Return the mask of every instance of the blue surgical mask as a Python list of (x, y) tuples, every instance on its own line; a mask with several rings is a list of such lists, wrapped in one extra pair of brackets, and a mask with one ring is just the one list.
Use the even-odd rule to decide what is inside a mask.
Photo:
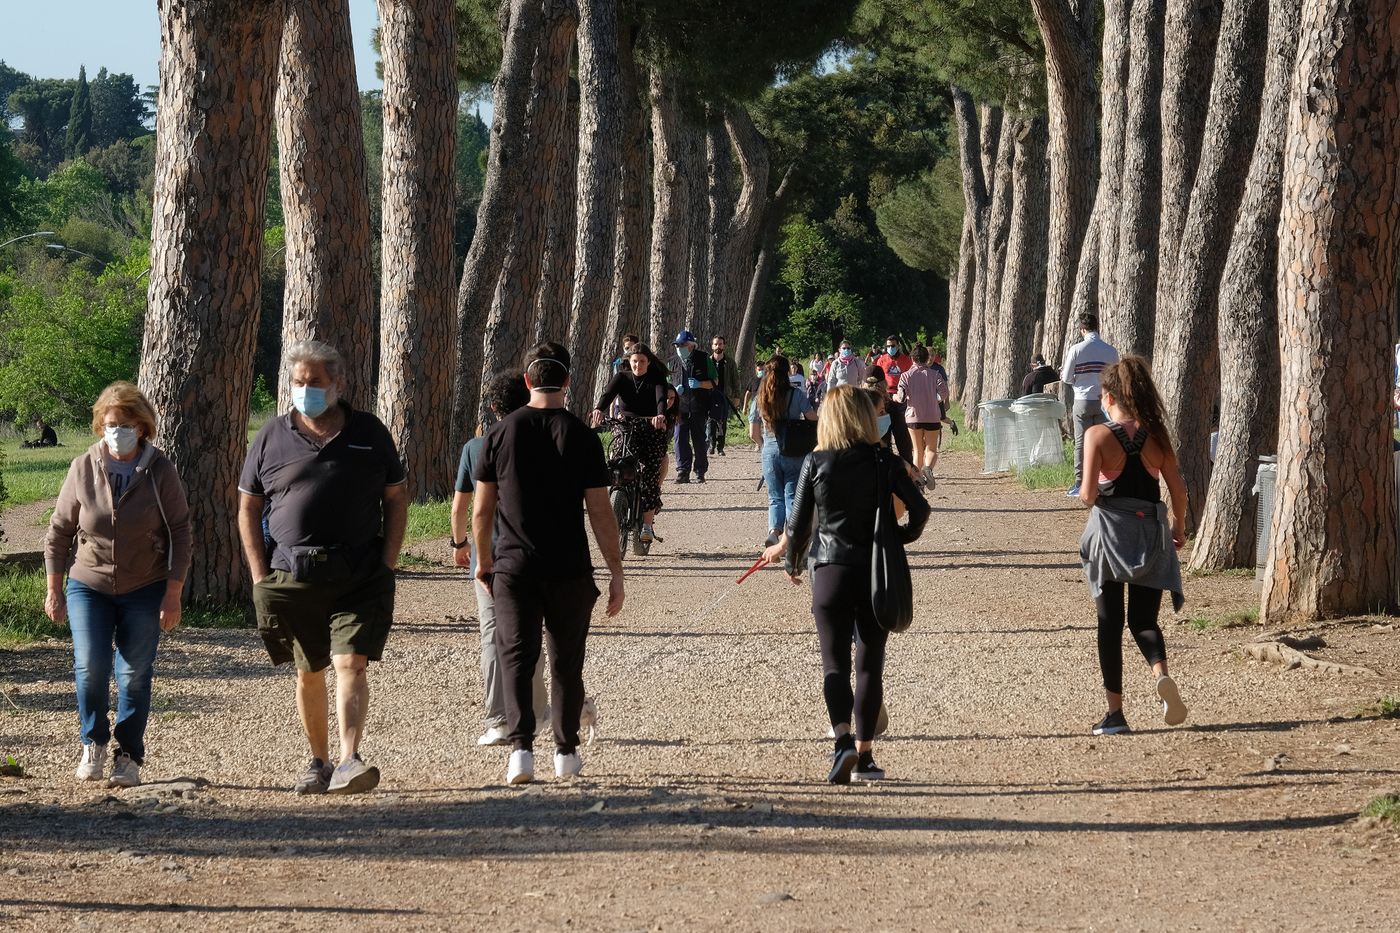
[(840, 354), (843, 359), (849, 359), (852, 355), (852, 349), (847, 347), (848, 348), (841, 348)]
[(899, 356), (899, 348), (897, 345), (887, 347), (887, 352), (889, 357), (893, 358)]
[(295, 408), (304, 416), (310, 418), (317, 418), (327, 410), (327, 391), (323, 388), (304, 386), (297, 386), (292, 388), (292, 402)]
[(691, 355), (691, 348), (687, 345), (679, 345), (677, 349), (678, 354), (682, 360), (688, 360)]
[(879, 436), (882, 437), (889, 431), (891, 424), (891, 416), (887, 414), (877, 415), (877, 428)]
[(138, 431), (136, 427), (105, 426), (104, 431), (104, 440), (113, 454), (118, 457), (124, 457), (128, 455), (136, 448), (138, 441)]

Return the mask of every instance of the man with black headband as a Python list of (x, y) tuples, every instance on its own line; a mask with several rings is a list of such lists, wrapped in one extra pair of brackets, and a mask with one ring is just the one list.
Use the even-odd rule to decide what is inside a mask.
[[(616, 615), (625, 600), (617, 523), (607, 497), (610, 480), (601, 443), (596, 434), (564, 408), (563, 390), (569, 383), (570, 355), (562, 345), (547, 341), (529, 351), (524, 378), (531, 391), (528, 405), (508, 415), (486, 435), (477, 469), (472, 529), (478, 557), (477, 577), (492, 595), (496, 612), (496, 642), (504, 672), (506, 722), (512, 749), (508, 766), (507, 783), (518, 784), (534, 780), (532, 681), (544, 638), (549, 646), (556, 775), (563, 777), (580, 774), (583, 762), (577, 751), (580, 714), (584, 700), (583, 669), (587, 631), (597, 596), (583, 515), (585, 509), (611, 575), (606, 615)], [(499, 514), (499, 540), (492, 546), (492, 531)]]

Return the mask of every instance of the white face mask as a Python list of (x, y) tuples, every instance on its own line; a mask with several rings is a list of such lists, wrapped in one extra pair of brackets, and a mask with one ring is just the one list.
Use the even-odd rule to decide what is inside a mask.
[(138, 443), (138, 431), (136, 427), (104, 426), (104, 440), (113, 454), (118, 457), (124, 457), (130, 454), (136, 447)]

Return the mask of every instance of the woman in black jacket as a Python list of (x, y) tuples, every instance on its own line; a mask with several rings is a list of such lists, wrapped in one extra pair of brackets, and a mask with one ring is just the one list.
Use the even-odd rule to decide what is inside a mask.
[[(825, 699), (835, 737), (835, 758), (827, 781), (848, 784), (853, 774), (859, 779), (882, 779), (885, 773), (873, 761), (872, 747), (883, 696), (882, 678), (887, 635), (872, 610), (871, 571), (874, 524), (878, 506), (880, 470), (887, 474), (886, 488), (906, 504), (910, 517), (907, 525), (898, 526), (902, 542), (917, 540), (931, 512), (902, 462), (879, 443), (875, 407), (869, 392), (849, 386), (835, 386), (828, 395), (818, 423), (818, 444), (802, 469), (783, 538), (764, 552), (770, 563), (785, 555), (785, 569), (792, 583), (799, 584), (804, 560), (812, 575), (813, 607), (823, 660)], [(855, 638), (855, 691), (851, 689), (853, 634)], [(855, 735), (850, 734), (854, 712)]]
[(655, 514), (661, 507), (662, 468), (667, 459), (667, 400), (668, 388), (663, 369), (655, 370), (651, 364), (656, 358), (644, 344), (636, 344), (632, 349), (627, 368), (615, 375), (600, 396), (591, 417), (592, 426), (597, 427), (608, 412), (614, 399), (619, 400), (621, 416), (641, 419), (635, 438), (636, 450), (641, 464), (643, 527), (638, 539), (639, 545), (650, 544), (654, 539)]

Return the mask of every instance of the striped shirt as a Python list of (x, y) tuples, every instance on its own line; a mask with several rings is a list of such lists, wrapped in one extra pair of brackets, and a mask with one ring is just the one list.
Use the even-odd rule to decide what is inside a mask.
[(1076, 400), (1098, 400), (1101, 396), (1099, 381), (1101, 372), (1107, 366), (1120, 360), (1118, 351), (1104, 341), (1097, 332), (1089, 332), (1082, 341), (1070, 348), (1061, 370), (1061, 380), (1073, 386)]

